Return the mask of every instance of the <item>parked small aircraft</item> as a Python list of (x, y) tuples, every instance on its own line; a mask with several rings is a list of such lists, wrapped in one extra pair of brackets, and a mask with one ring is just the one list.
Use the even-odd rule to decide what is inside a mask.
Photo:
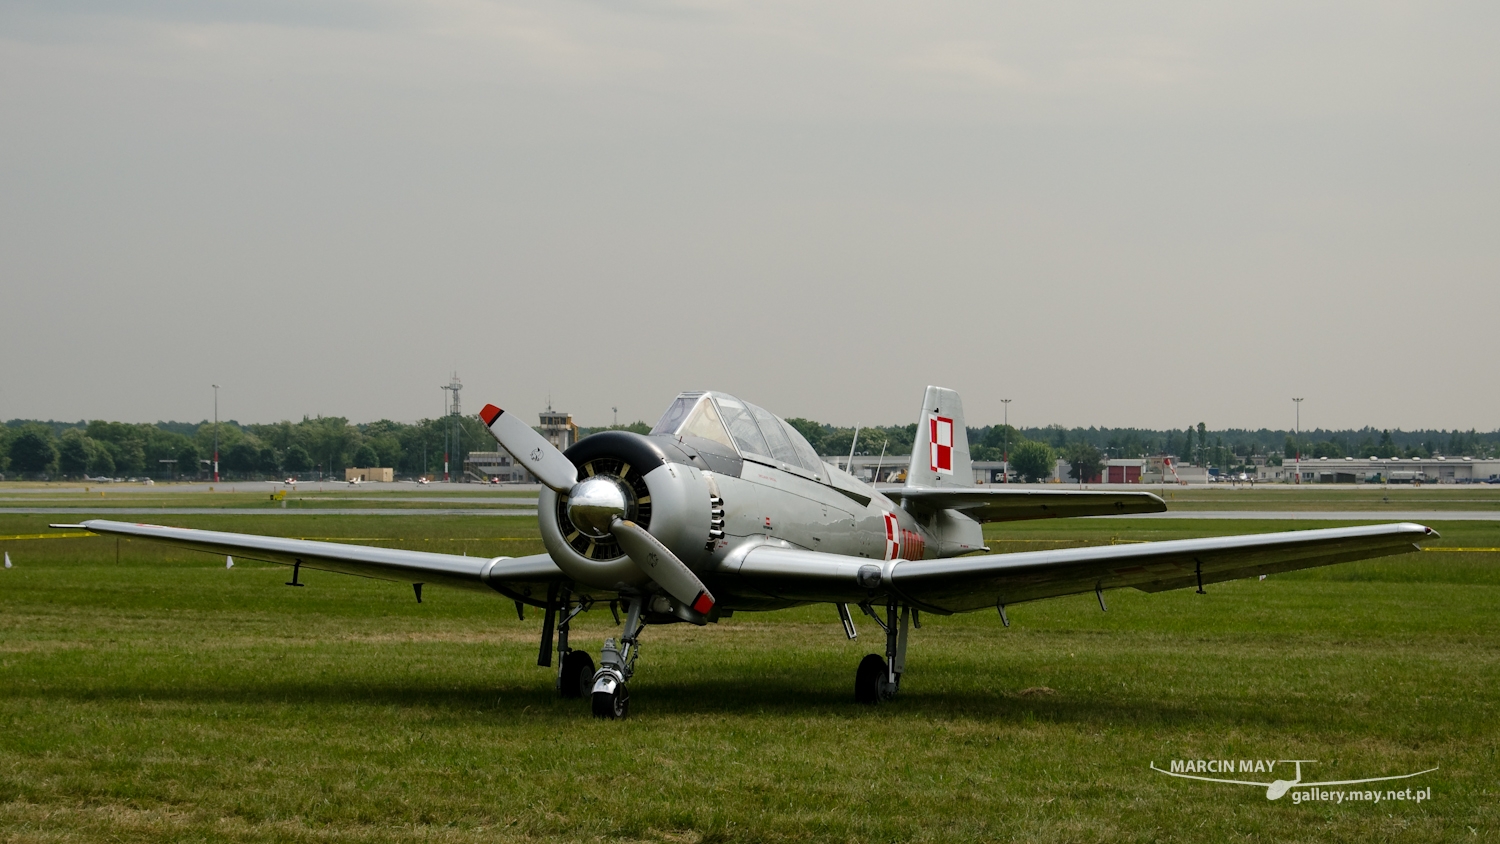
[[(895, 696), (903, 676), (909, 628), (920, 627), (920, 613), (948, 614), (994, 608), (1008, 627), (1007, 605), (1093, 591), (1104, 608), (1104, 590), (1125, 587), (1154, 592), (1362, 559), (1410, 552), (1436, 532), (1417, 524), (1397, 524), (986, 555), (981, 522), (1164, 511), (1166, 503), (1151, 493), (974, 485), (961, 401), (953, 390), (930, 386), (925, 393), (904, 487), (879, 490), (823, 462), (797, 430), (771, 413), (722, 392), (683, 392), (647, 436), (617, 430), (594, 434), (561, 453), (520, 418), (488, 404), (479, 415), (500, 445), (523, 462), (542, 484), (537, 511), (546, 554), (486, 559), (403, 550), (94, 520), (80, 525), (90, 531), (173, 543), (212, 553), (287, 564), (309, 568), (411, 582), (419, 602), (424, 583), (440, 583), (490, 590), (544, 611), (538, 665), (552, 666), (554, 643), (559, 657), (555, 688), (565, 697), (589, 696), (596, 717), (625, 717), (641, 634), (648, 623), (714, 623), (734, 613), (817, 603), (834, 604), (849, 639), (857, 636), (850, 605), (872, 617), (885, 634), (884, 655), (869, 653), (855, 672), (855, 699), (872, 704)], [(626, 609), (622, 635), (605, 640), (598, 668), (588, 652), (570, 648), (569, 627), (576, 615), (600, 604)]]

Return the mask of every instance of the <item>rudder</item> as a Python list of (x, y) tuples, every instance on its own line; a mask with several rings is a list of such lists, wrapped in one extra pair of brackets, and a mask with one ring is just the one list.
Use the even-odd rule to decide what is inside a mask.
[(975, 485), (961, 399), (956, 391), (930, 385), (926, 390), (918, 423), (911, 461), (907, 474), (906, 485), (910, 487), (927, 487), (938, 486), (971, 487)]

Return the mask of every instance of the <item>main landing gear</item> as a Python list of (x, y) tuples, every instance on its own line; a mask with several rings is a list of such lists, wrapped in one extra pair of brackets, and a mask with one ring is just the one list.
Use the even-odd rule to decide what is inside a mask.
[[(613, 637), (605, 641), (598, 670), (588, 652), (573, 649), (568, 645), (571, 620), (591, 607), (593, 602), (584, 596), (575, 603), (568, 589), (554, 586), (549, 592), (537, 665), (551, 666), (553, 633), (555, 626), (557, 651), (559, 658), (556, 687), (560, 697), (573, 699), (589, 697), (593, 714), (599, 718), (620, 719), (629, 716), (629, 698), (627, 682), (633, 674), (635, 662), (639, 654), (639, 636), (644, 627), (645, 595), (624, 596), (627, 608), (624, 631), (617, 644)], [(611, 602), (611, 612), (615, 611), (615, 604)]]
[(541, 645), (538, 660), (539, 666), (550, 666), (554, 620), (559, 609), (564, 614), (556, 622), (556, 635), (559, 664), (554, 686), (561, 697), (575, 699), (582, 697), (589, 693), (595, 672), (593, 660), (587, 652), (569, 648), (569, 633), (571, 621), (580, 613), (590, 608), (592, 601), (581, 598), (575, 606), (568, 589), (555, 586), (549, 589), (547, 610), (544, 619)]
[[(886, 618), (882, 620), (870, 603), (861, 604), (861, 609), (873, 618), (886, 634), (885, 659), (876, 654), (865, 655), (857, 670), (855, 682), (855, 698), (858, 703), (873, 705), (894, 698), (900, 687), (900, 681), (904, 668), (909, 622), (921, 627), (916, 610), (906, 606), (898, 606), (893, 602), (885, 607)], [(846, 630), (853, 625), (846, 623)]]

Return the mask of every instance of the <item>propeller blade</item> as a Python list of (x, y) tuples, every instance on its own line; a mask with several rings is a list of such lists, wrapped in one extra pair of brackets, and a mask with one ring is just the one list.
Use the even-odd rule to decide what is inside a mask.
[(559, 494), (568, 492), (578, 480), (576, 466), (550, 443), (517, 416), (488, 403), (480, 412), (480, 417), (496, 441), (544, 484)]
[(633, 522), (616, 518), (612, 523), (611, 532), (627, 555), (639, 566), (644, 573), (681, 603), (701, 615), (706, 615), (717, 602), (699, 579), (685, 564), (653, 535)]

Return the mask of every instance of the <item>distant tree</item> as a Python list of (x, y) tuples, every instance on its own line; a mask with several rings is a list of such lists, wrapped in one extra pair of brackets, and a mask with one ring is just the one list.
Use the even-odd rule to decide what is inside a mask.
[(1104, 462), (1103, 457), (1099, 450), (1092, 445), (1081, 441), (1074, 441), (1065, 451), (1063, 457), (1070, 465), (1069, 475), (1081, 484), (1089, 479), (1101, 474)]
[(1034, 441), (1027, 441), (1012, 448), (1011, 460), (1013, 471), (1028, 482), (1040, 482), (1050, 479), (1055, 468), (1056, 456), (1052, 448), (1045, 443)]
[(194, 477), (198, 475), (200, 468), (199, 462), (202, 456), (196, 444), (190, 440), (184, 438), (175, 453), (178, 475)]
[(305, 448), (299, 444), (292, 444), (285, 452), (283, 459), (283, 464), (286, 471), (294, 475), (304, 473), (310, 470), (313, 465), (312, 459)]
[(89, 472), (96, 476), (113, 477), (116, 471), (116, 465), (110, 449), (103, 444), (95, 442), (93, 446), (88, 468)]
[(1009, 444), (1013, 446), (1023, 439), (1014, 427), (1002, 424), (990, 426), (984, 429), (981, 436), (971, 440), (971, 444), (976, 443), (985, 446), (1003, 449), (1008, 439)]
[(58, 444), (58, 473), (65, 477), (80, 477), (86, 474), (94, 449), (94, 445), (81, 429), (74, 428), (65, 431)]
[(825, 453), (821, 444), (827, 430), (823, 424), (803, 418), (794, 417), (786, 419), (787, 423), (795, 429), (821, 454)]
[(1341, 458), (1345, 456), (1344, 450), (1336, 441), (1324, 441), (1313, 444), (1311, 448), (1311, 456), (1314, 458), (1327, 458), (1332, 459)]
[(259, 448), (255, 443), (247, 439), (242, 439), (229, 447), (222, 455), (222, 466), (225, 471), (243, 477), (247, 477), (255, 473), (259, 468)]
[(118, 470), (126, 476), (140, 476), (146, 474), (146, 458), (143, 444), (140, 440), (130, 439), (118, 444), (108, 444), (115, 446), (111, 451)]
[(266, 473), (274, 473), (278, 471), (280, 461), (276, 452), (271, 446), (262, 444), (259, 448), (257, 454), (256, 467), (258, 471)]
[(365, 443), (356, 450), (353, 457), (353, 463), (356, 468), (375, 468), (380, 466), (380, 457), (374, 448), (370, 444)]
[(1069, 439), (1067, 430), (1058, 425), (1054, 424), (1047, 427), (1044, 431), (1052, 448), (1057, 449), (1063, 449), (1067, 444)]
[(815, 447), (821, 455), (840, 457), (846, 457), (852, 449), (858, 450), (860, 441), (855, 439), (855, 431), (851, 428), (839, 428), (829, 431)]
[(1395, 444), (1390, 430), (1383, 430), (1380, 442), (1375, 452), (1375, 455), (1387, 459), (1397, 456), (1399, 451)]
[(58, 451), (50, 430), (40, 426), (28, 426), (19, 433), (12, 437), (8, 447), (11, 469), (23, 475), (41, 475), (47, 473), (53, 466), (58, 457)]

